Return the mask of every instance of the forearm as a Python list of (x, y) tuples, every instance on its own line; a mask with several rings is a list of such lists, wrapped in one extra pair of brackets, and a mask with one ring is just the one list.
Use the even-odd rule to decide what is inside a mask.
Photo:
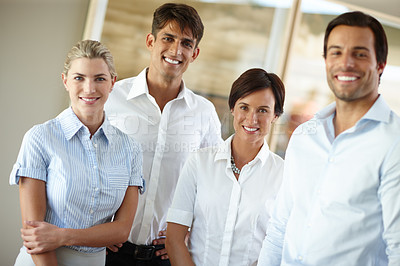
[(60, 238), (62, 241), (63, 245), (71, 245), (95, 247), (102, 247), (125, 242), (128, 238), (136, 212), (138, 199), (138, 191), (137, 187), (128, 187), (123, 201), (120, 207), (116, 213), (113, 222), (98, 225), (85, 229), (60, 229), (61, 234)]
[(36, 266), (56, 266), (58, 265), (55, 251), (51, 251), (44, 253), (35, 255), (31, 255), (34, 262)]
[(181, 225), (173, 223), (168, 223), (167, 229), (166, 246), (167, 252), (172, 266), (194, 266), (194, 264), (187, 247), (185, 241), (186, 235), (188, 231), (188, 227)]
[(114, 222), (109, 223), (101, 224), (85, 229), (78, 229), (60, 228), (60, 236), (61, 242), (63, 246), (69, 246), (73, 245), (78, 246), (101, 247), (125, 242), (128, 238), (131, 227), (131, 224)]

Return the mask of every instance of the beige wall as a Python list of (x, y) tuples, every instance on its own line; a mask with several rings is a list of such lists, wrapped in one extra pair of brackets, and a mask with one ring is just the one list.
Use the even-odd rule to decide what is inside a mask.
[(54, 117), (62, 110), (68, 106), (68, 96), (63, 88), (60, 77), (65, 56), (71, 46), (82, 38), (89, 0), (0, 0), (0, 110), (2, 115), (0, 119), (1, 128), (0, 133), (0, 174), (1, 178), (0, 189), (0, 212), (2, 217), (0, 221), (0, 265), (13, 265), (16, 256), (22, 244), (19, 231), (21, 224), (18, 195), (18, 188), (9, 186), (8, 182), (9, 174), (15, 161), (24, 133), (35, 124), (43, 122)]

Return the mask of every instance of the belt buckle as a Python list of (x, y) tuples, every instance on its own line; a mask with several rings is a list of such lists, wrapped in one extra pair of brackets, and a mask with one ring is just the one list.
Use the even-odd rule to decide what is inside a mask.
[(149, 261), (153, 258), (155, 251), (155, 249), (156, 247), (152, 245), (136, 245), (135, 252), (134, 250), (134, 255), (137, 260), (148, 261)]

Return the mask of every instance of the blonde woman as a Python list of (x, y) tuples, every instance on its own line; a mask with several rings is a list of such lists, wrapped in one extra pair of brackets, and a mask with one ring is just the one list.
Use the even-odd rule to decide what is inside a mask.
[(134, 218), (138, 200), (138, 188), (142, 188), (142, 156), (140, 146), (117, 129), (110, 125), (104, 113), (103, 108), (116, 80), (116, 74), (112, 56), (108, 49), (97, 41), (86, 40), (78, 43), (68, 53), (62, 76), (63, 83), (70, 96), (71, 106), (65, 110), (55, 118), (32, 128), (25, 134), (19, 154), (10, 177), (10, 183), (19, 185), (21, 210), (23, 226), (22, 233), (23, 245), (14, 265), (105, 265), (105, 246), (126, 241)]

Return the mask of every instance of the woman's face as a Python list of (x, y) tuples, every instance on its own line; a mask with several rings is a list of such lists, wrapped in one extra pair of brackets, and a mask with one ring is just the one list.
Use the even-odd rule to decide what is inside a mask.
[(66, 89), (69, 93), (72, 108), (74, 112), (81, 120), (86, 118), (95, 117), (102, 119), (104, 106), (115, 82), (116, 78), (112, 79), (108, 66), (102, 58), (96, 58), (92, 59), (86, 58), (79, 58), (72, 61), (67, 75), (62, 74), (63, 83)]
[(266, 89), (259, 90), (237, 100), (234, 107), (231, 111), (233, 115), (234, 119), (233, 123), (235, 131), (235, 138), (239, 139), (248, 143), (256, 144), (261, 146), (263, 144), (265, 136), (269, 133), (272, 123), (276, 121), (277, 117), (274, 112), (275, 104), (275, 99), (271, 88), (264, 88)]

